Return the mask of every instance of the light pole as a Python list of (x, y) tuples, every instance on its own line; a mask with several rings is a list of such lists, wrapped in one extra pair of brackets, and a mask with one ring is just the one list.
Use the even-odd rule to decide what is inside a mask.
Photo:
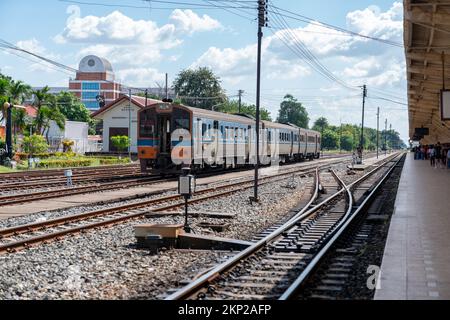
[(131, 122), (132, 124), (131, 115), (131, 99), (132, 101), (131, 94), (131, 87), (129, 90), (129, 109), (128, 107), (129, 121), (128, 138), (129, 139), (128, 148), (128, 155), (131, 162)]
[(261, 60), (262, 42), (263, 34), (262, 29), (266, 24), (266, 10), (265, 6), (266, 4), (264, 0), (258, 0), (258, 30), (257, 63), (257, 72), (256, 107), (256, 156), (254, 178), (254, 195), (251, 200), (255, 202), (259, 201), (258, 193), (259, 165), (259, 157), (260, 125), (260, 110), (261, 72)]
[(379, 159), (379, 121), (380, 113), (380, 109), (378, 106), (377, 117), (377, 135), (376, 139), (377, 145), (377, 159)]
[(5, 108), (7, 112), (6, 127), (6, 148), (7, 156), (11, 161), (12, 157), (12, 109), (13, 105), (11, 104), (11, 100), (9, 97), (8, 102), (4, 102), (4, 108)]

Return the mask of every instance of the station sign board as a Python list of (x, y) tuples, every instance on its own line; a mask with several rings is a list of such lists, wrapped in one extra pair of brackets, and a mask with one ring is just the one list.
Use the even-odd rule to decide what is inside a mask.
[(442, 90), (441, 93), (441, 117), (442, 121), (450, 121), (450, 90)]

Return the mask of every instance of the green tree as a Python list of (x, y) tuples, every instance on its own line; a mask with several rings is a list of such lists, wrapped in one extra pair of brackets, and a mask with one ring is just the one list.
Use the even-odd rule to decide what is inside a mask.
[(279, 115), (277, 121), (281, 123), (291, 123), (298, 126), (302, 128), (309, 128), (309, 119), (308, 114), (306, 110), (303, 106), (301, 102), (300, 102), (291, 95), (287, 94), (284, 99), (280, 106)]
[(194, 107), (211, 110), (213, 106), (221, 102), (226, 101), (226, 97), (224, 91), (221, 86), (220, 78), (213, 73), (213, 71), (208, 68), (201, 67), (195, 70), (188, 69), (180, 72), (177, 76), (173, 83), (173, 86), (182, 103)]
[[(234, 100), (231, 100), (219, 105), (218, 106), (214, 108), (214, 110), (225, 113), (234, 114), (240, 113), (239, 112), (239, 105), (238, 101)], [(257, 106), (244, 103), (241, 103), (241, 114), (246, 114), (251, 116), (256, 117), (256, 107)], [(260, 111), (261, 119), (267, 121), (272, 121), (272, 119), (268, 110), (264, 108), (260, 108)]]
[(22, 104), (25, 99), (30, 97), (32, 92), (31, 86), (30, 86), (19, 80), (20, 81), (12, 81), (10, 85), (9, 92), (11, 99), (13, 103)]
[(75, 121), (84, 122), (89, 124), (89, 134), (95, 134), (96, 121), (90, 117), (91, 113), (79, 99), (73, 93), (69, 92), (60, 92), (56, 97), (56, 103), (61, 113), (65, 116), (67, 120), (71, 121)]
[(9, 91), (11, 83), (11, 81), (6, 77), (0, 74), (0, 107), (1, 111), (0, 116), (0, 121), (4, 120), (6, 117), (6, 110), (4, 107), (4, 103), (8, 101)]
[(321, 117), (315, 121), (313, 126), (313, 130), (321, 132), (329, 127), (329, 123), (327, 119), (323, 117)]
[(34, 135), (27, 137), (25, 137), (23, 143), (23, 147), (24, 151), (30, 154), (31, 156), (38, 153), (42, 153), (47, 152), (49, 147), (47, 143), (45, 138), (41, 135), (38, 135), (34, 134)]
[(111, 136), (111, 141), (112, 145), (120, 151), (125, 152), (128, 148), (130, 145), (130, 140), (128, 136), (113, 136), (112, 138)]
[(323, 131), (322, 142), (322, 148), (324, 149), (331, 150), (335, 150), (339, 148), (339, 137), (338, 133), (330, 129), (326, 129)]
[(353, 149), (354, 142), (352, 133), (348, 132), (343, 132), (341, 138), (341, 146), (342, 150), (348, 151), (352, 151)]
[(29, 123), (29, 119), (25, 110), (20, 108), (13, 108), (12, 110), (12, 114), (13, 130), (15, 138), (18, 132), (23, 132), (23, 131)]

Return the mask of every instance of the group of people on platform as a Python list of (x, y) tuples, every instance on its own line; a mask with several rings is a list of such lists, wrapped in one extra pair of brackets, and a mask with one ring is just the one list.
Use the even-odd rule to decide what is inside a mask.
[(435, 145), (422, 145), (415, 147), (414, 152), (414, 160), (429, 160), (432, 167), (445, 169), (446, 168), (450, 169), (450, 148), (444, 148), (439, 142)]

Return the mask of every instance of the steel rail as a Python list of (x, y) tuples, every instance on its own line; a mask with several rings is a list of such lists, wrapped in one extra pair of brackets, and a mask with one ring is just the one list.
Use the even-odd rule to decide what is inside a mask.
[[(310, 209), (306, 206), (297, 214), (284, 224), (270, 234), (233, 257), (214, 268), (210, 271), (176, 292), (167, 297), (166, 300), (183, 300), (192, 296), (207, 284), (213, 281), (223, 273), (231, 269), (240, 262), (258, 251), (268, 245), (268, 244), (301, 221), (315, 213), (322, 207), (330, 202), (348, 190), (349, 185), (347, 188), (341, 179), (337, 180), (341, 184), (342, 188), (334, 194)], [(353, 186), (365, 180), (383, 168), (395, 155), (390, 157), (382, 164), (359, 179), (350, 185)]]
[[(398, 165), (398, 164), (403, 158), (403, 154), (378, 182), (369, 195), (365, 196), (363, 201), (354, 212), (351, 204), (348, 209), (347, 213), (335, 230), (333, 235), (308, 264), (298, 277), (279, 299), (280, 300), (287, 300), (293, 297), (298, 290), (309, 277), (318, 264), (329, 251), (330, 249), (346, 230), (351, 223), (353, 221), (372, 199), (379, 189), (390, 176), (393, 171)], [(348, 186), (344, 186), (351, 202), (353, 200), (351, 189), (357, 183), (353, 183)]]
[[(180, 195), (174, 195), (151, 200), (109, 208), (57, 218), (50, 220), (28, 224), (18, 226), (0, 230), (0, 239), (21, 234), (48, 229), (67, 224), (103, 216), (112, 215), (129, 210), (141, 209), (158, 203), (183, 199)], [(141, 217), (148, 212), (140, 212), (123, 216), (68, 229), (39, 236), (29, 238), (0, 245), (0, 253), (13, 251), (14, 249), (25, 248), (34, 243), (38, 243), (64, 235), (78, 232), (84, 229), (90, 229), (112, 224)], [(235, 183), (220, 187), (232, 188), (240, 186), (241, 187), (195, 199), (191, 199), (188, 203), (192, 204), (209, 200), (213, 198), (221, 197), (253, 187), (251, 180), (247, 181)], [(285, 176), (293, 174), (293, 172), (288, 172), (272, 177), (260, 178), (262, 185), (283, 180)], [(184, 206), (184, 200), (177, 203), (162, 207), (152, 209), (153, 212), (160, 212)], [(206, 194), (217, 190), (219, 188), (215, 187), (199, 191), (197, 194)], [(303, 170), (298, 170), (295, 174), (310, 174), (313, 170), (304, 168)], [(317, 167), (314, 171), (318, 171)]]

